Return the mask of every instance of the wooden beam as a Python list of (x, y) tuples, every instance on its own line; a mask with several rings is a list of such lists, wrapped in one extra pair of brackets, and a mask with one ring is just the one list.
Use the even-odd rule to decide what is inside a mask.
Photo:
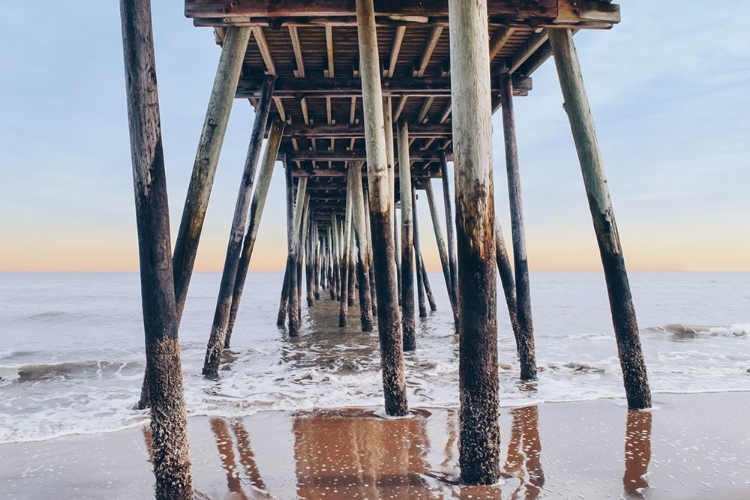
[[(324, 78), (310, 77), (303, 79), (295, 79), (279, 78), (276, 83), (275, 96), (286, 98), (315, 97), (323, 98), (327, 96), (336, 98), (355, 97), (362, 97), (361, 78)], [(393, 96), (412, 97), (449, 96), (451, 92), (451, 79), (440, 77), (425, 77), (417, 79), (410, 78), (391, 78), (382, 80), (381, 87), (383, 96)], [(263, 79), (242, 79), (237, 88), (236, 98), (259, 97)], [(514, 79), (514, 90), (521, 96), (531, 90), (531, 80), (519, 74)], [(500, 89), (499, 78), (495, 77), (492, 83), (492, 93), (499, 93)], [(398, 107), (402, 107), (400, 102), (396, 111), (399, 111)], [(518, 65), (527, 59), (524, 58)], [(544, 43), (545, 39), (538, 43)]]
[(333, 27), (330, 25), (326, 25), (325, 28), (326, 43), (327, 63), (327, 70), (324, 71), (324, 77), (328, 78), (332, 78), (335, 76), (334, 61), (333, 38)]
[[(294, 124), (285, 126), (285, 137), (314, 138), (337, 138), (364, 137), (365, 133), (364, 124), (350, 125), (343, 124), (329, 125), (311, 125)], [(410, 136), (419, 138), (448, 137), (452, 136), (452, 129), (450, 125), (440, 124), (419, 124), (410, 126)]]
[(393, 77), (394, 72), (398, 57), (406, 30), (406, 26), (398, 26), (394, 35), (394, 38), (391, 47), (388, 69), (385, 71), (383, 76), (388, 78)]
[[(351, 0), (237, 0), (230, 2), (223, 0), (185, 0), (185, 16), (189, 18), (216, 18), (255, 17), (282, 18), (292, 16), (323, 18), (347, 16), (351, 17), (355, 12), (355, 2)], [(558, 0), (539, 0), (524, 2), (513, 0), (494, 0), (488, 4), (488, 16), (501, 17), (518, 21), (532, 19), (538, 22), (544, 20), (551, 21), (557, 17)], [(426, 2), (422, 0), (378, 0), (375, 5), (374, 16), (407, 19), (417, 17), (448, 17), (448, 0), (441, 0)]]
[(298, 78), (305, 78), (305, 69), (304, 60), (302, 55), (302, 51), (298, 33), (296, 26), (289, 26), (288, 28), (297, 67), (297, 68), (294, 72), (294, 76)]
[(266, 72), (270, 75), (276, 75), (276, 68), (268, 45), (262, 27), (252, 27), (252, 33), (255, 39), (266, 68)]
[(500, 27), (493, 37), (490, 42), (490, 53), (489, 58), (491, 62), (502, 49), (512, 36), (516, 30), (512, 27)]
[(548, 40), (548, 35), (546, 29), (540, 33), (536, 33), (530, 37), (523, 46), (516, 51), (511, 59), (508, 72), (512, 74)]
[[(417, 124), (423, 124), (427, 118), (428, 112), (434, 101), (435, 97), (431, 96), (432, 97), (425, 98), (423, 103), (421, 107), (416, 120)], [(414, 136), (410, 133), (411, 137), (416, 137)]]
[(432, 29), (423, 49), (420, 59), (416, 65), (412, 74), (413, 77), (422, 77), (430, 60), (441, 35), (443, 30), (443, 26), (434, 26)]
[[(362, 150), (344, 151), (301, 151), (289, 151), (286, 155), (294, 161), (367, 161), (366, 152)], [(412, 162), (440, 161), (440, 155), (435, 153), (430, 153), (418, 151), (412, 151), (411, 158)]]

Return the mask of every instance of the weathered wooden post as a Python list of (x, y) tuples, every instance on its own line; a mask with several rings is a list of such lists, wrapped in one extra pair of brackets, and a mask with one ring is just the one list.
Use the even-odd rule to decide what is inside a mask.
[(301, 307), (303, 290), (302, 283), (302, 276), (303, 264), (305, 264), (310, 257), (307, 248), (307, 243), (309, 228), (309, 219), (311, 218), (310, 209), (310, 193), (305, 196), (302, 224), (300, 230), (300, 244), (298, 249), (299, 253), (298, 259), (299, 259), (298, 269), (300, 302), (299, 306), (301, 316)]
[(397, 130), (398, 144), (398, 151), (401, 212), (401, 280), (402, 292), (401, 299), (402, 311), (403, 345), (404, 351), (413, 351), (416, 347), (414, 292), (414, 265), (413, 242), (413, 227), (411, 171), (409, 152), (409, 132), (407, 122), (400, 121)]
[(473, 2), (449, 0), (452, 119), (456, 196), (456, 228), (457, 232), (460, 348), (459, 353), (460, 402), (460, 464), (462, 481), (471, 484), (492, 484), (499, 479), (500, 436), (499, 431), (499, 388), (497, 346), (495, 253), (493, 228), (494, 216), (492, 161), (491, 98), (487, 4), (485, 0)]
[(314, 277), (313, 281), (314, 295), (315, 300), (320, 300), (320, 267), (321, 269), (320, 260), (320, 246), (318, 226), (317, 223), (313, 223), (312, 229), (313, 237), (311, 244), (313, 248), (313, 269)]
[(349, 303), (348, 298), (349, 282), (355, 278), (350, 272), (350, 261), (352, 233), (353, 200), (352, 173), (357, 167), (353, 164), (349, 164), (348, 168), (345, 216), (343, 230), (343, 251), (341, 261), (341, 281), (342, 279), (339, 319), (339, 326), (343, 327), (347, 326), (347, 315)]
[(420, 318), (427, 317), (426, 297), (422, 264), (420, 260), (421, 252), (419, 241), (418, 216), (416, 200), (416, 189), (412, 185), (411, 197), (413, 217), (413, 253), (415, 257), (415, 261), (417, 284), (418, 309)]
[[(288, 261), (291, 265), (290, 274), (289, 304), (288, 308), (289, 312), (289, 317), (288, 328), (290, 337), (295, 337), (299, 335), (301, 325), (300, 288), (299, 276), (297, 271), (299, 258), (300, 234), (302, 223), (304, 207), (304, 202), (306, 198), (306, 189), (308, 180), (305, 176), (298, 179), (296, 202), (296, 207), (292, 226), (293, 236), (288, 250), (289, 254)], [(287, 159), (287, 168), (291, 168), (291, 161)]]
[(509, 315), (509, 319), (514, 333), (518, 356), (520, 357), (520, 347), (519, 330), (517, 318), (517, 313), (515, 289), (515, 284), (513, 274), (513, 270), (511, 267), (509, 257), (502, 233), (502, 229), (498, 217), (495, 220), (495, 236), (496, 258), (497, 265), (505, 297)]
[(432, 290), (427, 271), (425, 267), (424, 260), (421, 252), (417, 257), (418, 262), (420, 263), (423, 283), (427, 297), (427, 300), (430, 306), (430, 310), (433, 312), (437, 311), (437, 307), (435, 299)]
[(369, 275), (370, 291), (372, 314), (377, 316), (377, 308), (375, 274), (373, 262), (372, 241), (372, 237), (370, 220), (369, 201), (369, 194), (366, 188), (364, 194), (365, 222), (367, 238), (367, 248), (369, 264)]
[(151, 398), (151, 410), (152, 460), (156, 482), (156, 499), (192, 499), (192, 489), (186, 416), (180, 358), (171, 247), (166, 179), (161, 133), (150, 4), (150, 0), (122, 0), (120, 4), (128, 114), (138, 236), (142, 305), (147, 363), (149, 367), (146, 380)]
[(549, 30), (549, 36), (565, 104), (580, 163), (607, 284), (610, 306), (629, 409), (651, 408), (651, 396), (645, 363), (640, 341), (638, 327), (618, 231), (607, 185), (602, 156), (600, 151), (579, 62), (570, 30), (564, 29)]
[(314, 237), (313, 232), (313, 223), (311, 217), (309, 222), (305, 227), (306, 237), (307, 237), (305, 249), (305, 265), (306, 287), (306, 295), (308, 308), (313, 307), (313, 290), (314, 286), (313, 279), (313, 265), (314, 261), (313, 242)]
[(394, 246), (394, 254), (397, 276), (397, 285), (399, 289), (398, 295), (400, 299), (400, 248), (397, 235), (398, 231), (398, 223), (396, 210), (395, 165), (394, 138), (393, 127), (394, 127), (393, 118), (392, 97), (388, 97), (384, 99), (384, 122), (386, 153), (386, 157), (388, 172), (389, 196), (390, 210), (389, 210), (393, 244)]
[[(250, 34), (250, 27), (231, 27), (227, 29), (198, 146), (173, 255), (173, 267), (177, 321), (179, 325), (183, 312), (207, 208), (222, 146)], [(148, 368), (147, 364), (138, 408), (145, 408), (149, 406), (149, 396), (146, 383)]]
[(248, 210), (262, 144), (270, 109), (274, 85), (274, 80), (267, 78), (263, 85), (260, 101), (256, 109), (254, 122), (232, 221), (228, 244), (212, 329), (224, 329), (225, 348), (229, 348), (229, 342), (234, 325), (235, 314), (230, 317), (230, 310), (232, 306), (232, 296), (236, 279)]
[(454, 222), (452, 206), (452, 198), (450, 192), (448, 167), (446, 155), (442, 153), (440, 162), (444, 203), (444, 207), (446, 220), (447, 250), (451, 280), (451, 284), (449, 290), (449, 295), (451, 295), (453, 303), (456, 309), (456, 313), (454, 313), (454, 319), (458, 320), (458, 279), (455, 238), (454, 233)]
[[(434, 197), (431, 181), (428, 179), (424, 189), (427, 199), (439, 254), (442, 269), (450, 303), (454, 315), (454, 319), (457, 318), (457, 310), (452, 291), (452, 280), (450, 270), (450, 265), (447, 251), (445, 245), (445, 241)], [(448, 224), (452, 224), (452, 220), (448, 220)]]
[(356, 8), (362, 85), (370, 212), (377, 298), (378, 325), (381, 353), (381, 362), (386, 413), (391, 416), (404, 415), (408, 412), (405, 383), (404, 364), (397, 293), (394, 246), (390, 212), (393, 208), (390, 204), (384, 124), (383, 119), (381, 78), (373, 0), (356, 0)]
[[(238, 260), (230, 268), (225, 265), (225, 273), (235, 271), (235, 279), (222, 279), (222, 284), (207, 349), (203, 370), (203, 375), (207, 378), (217, 378), (221, 354), (226, 340), (228, 324), (235, 321), (255, 241), (277, 156), (285, 124), (277, 120), (271, 125), (267, 144), (255, 191), (252, 198), (248, 225)], [(242, 214), (234, 214), (232, 236), (227, 253), (228, 257), (236, 258), (244, 228), (247, 209), (247, 204), (244, 200), (241, 207), (238, 198), (237, 211), (242, 209)]]
[(294, 190), (292, 174), (292, 162), (285, 159), (285, 189), (287, 236), (287, 247), (288, 253), (280, 301), (279, 311), (277, 317), (277, 326), (283, 326), (288, 314), (289, 296), (289, 292), (291, 285), (291, 274), (294, 270), (294, 262), (292, 258), (292, 249), (294, 234)]
[(509, 198), (511, 216), (516, 296), (516, 307), (518, 328), (517, 343), (520, 366), (520, 380), (535, 380), (537, 374), (528, 268), (524, 223), (523, 216), (518, 152), (517, 148), (513, 104), (513, 87), (510, 75), (504, 74), (501, 78), (500, 100), (502, 108), (503, 127)]
[(340, 256), (339, 241), (338, 234), (339, 236), (338, 218), (334, 213), (331, 217), (332, 226), (331, 231), (334, 251), (333, 252), (333, 268), (335, 295), (335, 300), (340, 300), (340, 288), (341, 284), (340, 265)]
[(358, 241), (359, 261), (357, 265), (358, 273), (360, 312), (362, 331), (367, 332), (373, 331), (372, 299), (370, 285), (370, 260), (366, 224), (365, 218), (364, 195), (361, 171), (361, 164), (356, 163), (350, 168), (353, 224)]
[(174, 251), (174, 271), (177, 313), (178, 321), (181, 317), (196, 256), (199, 242), (218, 162), (248, 43), (251, 27), (229, 27), (227, 30), (195, 159)]

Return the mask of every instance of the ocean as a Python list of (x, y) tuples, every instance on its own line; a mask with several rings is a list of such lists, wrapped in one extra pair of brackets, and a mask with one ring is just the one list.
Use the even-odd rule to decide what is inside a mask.
[[(0, 443), (48, 440), (62, 435), (107, 432), (139, 425), (148, 420), (148, 412), (133, 409), (139, 395), (144, 365), (144, 343), (137, 273), (0, 273)], [(243, 416), (269, 409), (296, 409), (382, 406), (377, 335), (358, 332), (358, 306), (350, 308), (349, 328), (337, 327), (337, 308), (324, 293), (311, 311), (303, 304), (303, 331), (299, 338), (291, 339), (275, 325), (282, 279), (281, 273), (252, 273), (248, 279), (231, 346), (219, 381), (205, 381), (200, 374), (220, 279), (219, 273), (199, 273), (194, 276), (180, 331), (187, 406), (190, 415)], [(750, 391), (750, 273), (630, 273), (630, 277), (651, 386), (658, 406), (658, 394)], [(613, 398), (626, 405), (603, 277), (600, 273), (531, 273), (531, 285), (539, 380), (533, 384), (519, 382), (514, 341), (501, 294), (498, 303), (501, 404), (505, 408), (539, 403)], [(458, 342), (441, 273), (429, 274), (439, 311), (417, 320), (417, 351), (406, 355), (408, 396), (410, 407), (449, 408), (458, 407)]]

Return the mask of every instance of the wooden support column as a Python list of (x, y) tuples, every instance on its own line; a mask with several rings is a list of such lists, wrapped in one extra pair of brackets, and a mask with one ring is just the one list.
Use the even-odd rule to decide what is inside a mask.
[[(280, 144), (284, 125), (279, 121), (275, 121), (270, 128), (269, 137), (260, 171), (258, 175), (257, 186), (253, 194), (247, 230), (243, 241), (239, 260), (235, 267), (236, 273), (234, 280), (227, 280), (231, 287), (225, 292), (222, 286), (222, 292), (227, 293), (231, 300), (225, 299), (223, 293), (217, 307), (204, 363), (203, 374), (206, 378), (217, 378), (222, 350), (225, 344), (228, 323), (234, 323), (239, 306), (261, 218)], [(241, 219), (244, 228), (244, 214)], [(235, 217), (233, 224), (240, 217)], [(234, 236), (231, 245), (235, 244)], [(222, 277), (222, 284), (226, 283)]]
[(409, 154), (409, 142), (408, 123), (399, 121), (398, 130), (399, 173), (401, 214), (401, 279), (402, 293), (401, 297), (404, 351), (413, 351), (416, 347), (416, 334), (414, 298), (414, 264), (413, 241), (413, 220), (412, 205), (411, 168)]
[(369, 200), (369, 194), (366, 188), (364, 194), (365, 222), (367, 237), (367, 248), (369, 264), (369, 271), (370, 293), (372, 309), (372, 314), (377, 316), (377, 302), (376, 298), (377, 294), (376, 290), (375, 275), (373, 262), (372, 241), (372, 237), (370, 219), (369, 203), (365, 200)]
[(305, 248), (305, 264), (306, 286), (306, 295), (308, 308), (312, 307), (314, 303), (313, 299), (314, 293), (314, 262), (315, 258), (314, 253), (314, 245), (313, 222), (311, 216), (308, 223), (305, 227), (306, 236), (307, 238)]
[(378, 324), (385, 405), (386, 414), (393, 416), (405, 415), (408, 411), (405, 383), (405, 372), (397, 295), (395, 256), (390, 212), (393, 208), (390, 203), (385, 134), (383, 118), (380, 66), (373, 0), (356, 0), (356, 7), (362, 86), (370, 212), (377, 298)]
[(537, 375), (529, 279), (524, 223), (522, 206), (521, 185), (512, 96), (513, 89), (511, 76), (506, 74), (501, 77), (502, 82), (500, 96), (502, 111), (507, 177), (512, 229), (513, 251), (515, 276), (516, 306), (518, 329), (518, 350), (520, 365), (520, 380), (535, 380)]
[(421, 266), (422, 278), (425, 290), (427, 296), (427, 300), (430, 306), (430, 310), (433, 312), (437, 311), (437, 307), (435, 299), (432, 290), (427, 271), (425, 267), (424, 260), (421, 252), (417, 257), (418, 261)]
[(352, 229), (349, 245), (350, 250), (349, 257), (349, 277), (347, 293), (347, 301), (348, 307), (354, 306), (356, 282), (356, 265), (357, 259), (355, 235), (353, 228)]
[[(268, 119), (274, 83), (272, 79), (267, 79), (264, 85), (262, 95), (255, 113), (255, 118), (242, 175), (241, 182), (233, 216), (223, 271), (212, 328), (221, 337), (224, 348), (228, 348), (236, 314), (230, 316), (230, 310), (232, 306), (232, 298), (240, 260), (241, 250), (249, 206), (259, 158)], [(282, 140), (279, 134), (277, 141)]]
[(335, 300), (340, 300), (340, 287), (341, 283), (340, 264), (339, 234), (338, 219), (335, 214), (331, 216), (332, 222), (332, 226), (331, 230), (333, 243), (333, 268), (335, 295)]
[(229, 27), (227, 30), (195, 159), (174, 251), (174, 268), (176, 301), (178, 322), (182, 315), (204, 221), (219, 158), (249, 39), (250, 27)]
[(307, 244), (309, 229), (310, 209), (310, 196), (308, 193), (304, 202), (304, 207), (302, 225), (300, 229), (300, 237), (298, 269), (300, 302), (300, 316), (301, 314), (301, 308), (303, 288), (302, 285), (302, 276), (303, 264), (306, 266), (307, 261), (310, 257)]
[(316, 222), (312, 227), (313, 238), (311, 244), (313, 248), (313, 255), (314, 257), (313, 262), (314, 284), (313, 282), (314, 290), (314, 296), (315, 300), (320, 300), (320, 272), (321, 268), (320, 261), (321, 258), (320, 253), (320, 247), (318, 227)]
[[(307, 178), (300, 178), (298, 182), (296, 200), (296, 207), (294, 211), (293, 228), (293, 236), (289, 250), (288, 262), (290, 263), (290, 271), (289, 310), (288, 328), (290, 337), (295, 337), (299, 335), (301, 324), (300, 289), (301, 285), (298, 270), (300, 257), (300, 253), (299, 249), (301, 244), (300, 233), (302, 227), (304, 206), (306, 195)], [(287, 169), (292, 167), (291, 161), (287, 159)]]
[(509, 318), (513, 331), (517, 349), (517, 353), (520, 359), (520, 347), (519, 330), (517, 316), (517, 310), (515, 290), (515, 283), (509, 257), (500, 225), (499, 218), (495, 218), (495, 234), (496, 260), (499, 273), (509, 314)]
[(294, 236), (294, 189), (292, 175), (292, 162), (286, 159), (285, 164), (285, 191), (287, 234), (287, 250), (288, 252), (284, 278), (284, 283), (282, 287), (279, 310), (277, 317), (277, 326), (283, 326), (288, 314), (289, 296), (289, 292), (291, 285), (291, 275), (294, 269), (294, 262), (292, 258), (292, 248)]
[(651, 408), (651, 396), (645, 363), (640, 341), (638, 327), (618, 231), (607, 185), (602, 156), (600, 151), (578, 58), (570, 30), (548, 30), (552, 49), (564, 99), (565, 105), (578, 155), (602, 261), (609, 296), (610, 306), (629, 409)]
[(385, 110), (384, 111), (384, 124), (386, 147), (386, 157), (388, 168), (389, 194), (390, 212), (389, 210), (393, 244), (395, 249), (394, 253), (397, 276), (398, 295), (400, 300), (400, 250), (398, 234), (399, 227), (396, 206), (395, 171), (395, 160), (394, 143), (392, 98), (388, 97), (384, 99)]
[(370, 285), (370, 260), (365, 216), (364, 195), (360, 163), (356, 163), (350, 168), (349, 175), (351, 182), (353, 224), (358, 242), (358, 254), (359, 262), (357, 263), (360, 305), (360, 312), (362, 331), (367, 332), (373, 331), (373, 324), (372, 301)]
[(427, 317), (426, 296), (424, 281), (424, 275), (422, 267), (422, 262), (420, 261), (421, 251), (419, 239), (418, 218), (418, 214), (416, 200), (416, 190), (413, 185), (411, 193), (413, 220), (413, 250), (415, 258), (415, 262), (417, 282), (418, 309), (420, 318)]
[(327, 231), (327, 237), (329, 252), (328, 272), (330, 297), (331, 300), (336, 300), (336, 288), (337, 284), (336, 267), (336, 253), (334, 241), (335, 237), (335, 231), (331, 225)]
[(471, 484), (492, 484), (498, 480), (500, 471), (499, 388), (497, 348), (495, 252), (493, 231), (494, 213), (492, 170), (492, 140), (490, 74), (487, 2), (449, 0), (449, 17), (454, 156), (456, 196), (456, 229), (457, 233), (459, 310), (460, 450), (459, 463), (463, 482)]
[(146, 355), (148, 367), (146, 382), (151, 396), (151, 453), (156, 483), (155, 498), (187, 500), (193, 497), (178, 332), (178, 321), (176, 309), (165, 168), (162, 144), (150, 4), (150, 0), (122, 0), (120, 5), (128, 114), (138, 236), (142, 305)]
[(452, 298), (452, 303), (454, 306), (454, 320), (458, 322), (458, 279), (456, 253), (454, 230), (454, 222), (452, 206), (452, 197), (450, 192), (448, 166), (445, 152), (441, 156), (441, 172), (445, 215), (446, 219), (447, 249), (451, 282), (449, 288), (449, 294)]
[[(431, 181), (428, 180), (425, 186), (425, 193), (427, 198), (440, 259), (449, 299), (452, 310), (454, 314), (454, 320), (457, 316), (457, 310), (452, 291), (452, 281), (450, 271), (450, 265), (447, 251), (445, 246), (445, 242), (433, 192)], [(448, 224), (453, 223), (449, 219)]]
[[(347, 327), (348, 296), (349, 281), (355, 278), (350, 273), (350, 264), (352, 223), (353, 201), (352, 175), (348, 175), (347, 181), (346, 202), (345, 214), (343, 230), (343, 250), (341, 260), (341, 292), (339, 318), (339, 327)], [(350, 164), (348, 169), (356, 169), (354, 165)]]

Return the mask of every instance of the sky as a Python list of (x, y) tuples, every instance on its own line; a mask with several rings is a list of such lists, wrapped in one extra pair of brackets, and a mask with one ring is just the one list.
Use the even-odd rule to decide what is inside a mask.
[[(604, 160), (627, 266), (632, 271), (750, 271), (750, 32), (746, 25), (750, 2), (731, 3), (632, 0), (622, 3), (622, 23), (610, 31), (583, 31), (575, 38)], [(118, 2), (71, 1), (46, 3), (42, 16), (36, 3), (10, 2), (0, 19), (0, 191), (0, 271), (136, 271), (138, 260)], [(532, 271), (599, 271), (601, 267), (583, 184), (552, 59), (532, 75), (534, 89), (515, 103), (529, 266)], [(153, 1), (155, 45), (172, 233), (175, 237), (220, 51), (209, 28), (196, 28), (184, 16), (180, 0)], [(246, 100), (235, 100), (222, 152), (196, 263), (196, 271), (221, 270), (254, 111)], [(283, 269), (286, 251), (283, 167), (279, 163), (274, 175), (250, 270), (270, 271)], [(493, 155), (496, 211), (509, 242), (510, 226), (500, 113), (493, 118)], [(421, 196), (417, 203), (423, 252), (429, 270), (440, 269), (426, 201)]]

